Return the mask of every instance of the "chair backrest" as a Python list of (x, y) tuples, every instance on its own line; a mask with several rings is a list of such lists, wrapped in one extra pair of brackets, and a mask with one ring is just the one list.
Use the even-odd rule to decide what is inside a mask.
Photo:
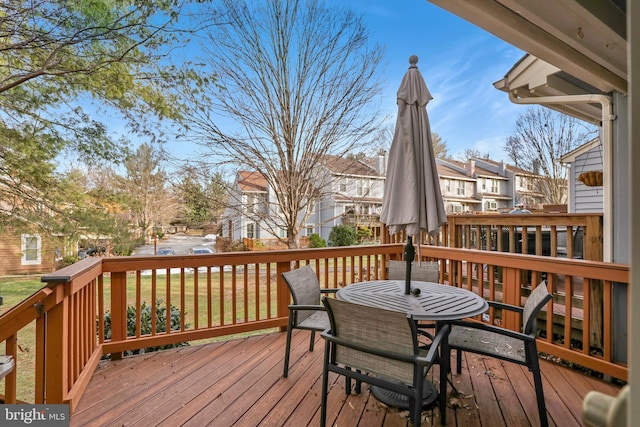
[[(418, 355), (418, 343), (415, 322), (404, 313), (355, 304), (332, 298), (324, 298), (323, 302), (327, 310), (331, 324), (331, 334), (349, 344), (410, 356)], [(413, 363), (403, 362), (336, 344), (335, 351), (331, 356), (333, 362), (341, 363), (353, 369), (360, 369), (364, 371), (400, 381), (411, 386), (413, 382)]]
[(543, 280), (530, 294), (525, 303), (523, 310), (523, 333), (530, 335), (535, 334), (535, 323), (537, 315), (547, 302), (552, 298), (552, 294), (548, 292), (546, 280)]
[[(311, 266), (308, 265), (303, 267), (283, 273), (282, 276), (288, 286), (293, 298), (294, 305), (321, 305), (320, 296), (321, 298), (320, 285), (317, 276)], [(313, 312), (308, 310), (301, 311), (297, 312), (297, 322), (300, 322), (313, 314)]]
[[(439, 282), (439, 263), (435, 262), (421, 261), (420, 263), (413, 261), (411, 268), (411, 280), (430, 282)], [(406, 280), (406, 269), (407, 265), (405, 261), (389, 260), (388, 263), (388, 278), (391, 280)]]

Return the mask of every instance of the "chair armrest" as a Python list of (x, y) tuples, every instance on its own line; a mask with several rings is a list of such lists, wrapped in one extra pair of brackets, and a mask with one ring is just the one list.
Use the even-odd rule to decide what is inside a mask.
[(510, 310), (521, 314), (523, 313), (523, 308), (521, 307), (503, 303), (492, 301), (487, 301), (490, 307), (494, 308)]
[(334, 294), (340, 289), (330, 288), (328, 289), (322, 289), (320, 290), (321, 294)]
[(289, 310), (305, 310), (322, 311), (326, 311), (325, 307), (322, 305), (298, 305), (292, 304), (288, 306)]
[(485, 323), (477, 322), (453, 320), (451, 321), (447, 321), (446, 323), (452, 326), (458, 326), (482, 330), (499, 334), (521, 340), (530, 342), (535, 340), (535, 336), (525, 334), (521, 332), (515, 331)]
[[(438, 355), (437, 354), (438, 349), (443, 340), (447, 339), (451, 328), (449, 324), (442, 324), (439, 329), (437, 333), (433, 338), (426, 356), (428, 363), (433, 363), (435, 359)], [(449, 357), (448, 355), (444, 355), (444, 357)]]

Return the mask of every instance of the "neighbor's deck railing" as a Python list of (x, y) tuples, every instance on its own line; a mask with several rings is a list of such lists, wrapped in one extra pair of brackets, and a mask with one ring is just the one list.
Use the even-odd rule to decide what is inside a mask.
[[(36, 335), (35, 390), (34, 403), (70, 403), (73, 410), (102, 356), (108, 354), (116, 358), (124, 351), (285, 326), (289, 296), (280, 273), (304, 264), (311, 264), (319, 275), (322, 287), (340, 287), (357, 281), (383, 277), (386, 258), (401, 258), (402, 244), (385, 245), (247, 253), (224, 253), (201, 256), (133, 257), (89, 258), (44, 278), (49, 285), (0, 317), (0, 342), (6, 342), (6, 352), (17, 360), (16, 369), (5, 378), (5, 402), (17, 402), (16, 378), (26, 367), (21, 366), (18, 339), (24, 328), (35, 320)], [(489, 299), (521, 306), (528, 290), (545, 275), (554, 291), (554, 302), (548, 305), (544, 324), (539, 350), (623, 380), (627, 379), (627, 367), (612, 360), (612, 306), (611, 289), (614, 283), (629, 285), (629, 266), (598, 262), (431, 246), (422, 246), (422, 258), (439, 260), (441, 267), (440, 282), (469, 289)], [(605, 333), (601, 354), (593, 354), (591, 350), (593, 340), (587, 328), (583, 328), (581, 343), (565, 338), (571, 336), (575, 310), (573, 304), (577, 281), (585, 285), (599, 280), (604, 288), (603, 314)], [(181, 312), (178, 329), (144, 334), (141, 329), (142, 302), (162, 299), (167, 306), (175, 305)], [(510, 328), (517, 328), (518, 318), (491, 311), (488, 320)], [(135, 331), (131, 337), (127, 332), (127, 305), (133, 306)], [(590, 318), (590, 286), (584, 286), (584, 318)], [(104, 314), (111, 313), (111, 338), (104, 339)]]

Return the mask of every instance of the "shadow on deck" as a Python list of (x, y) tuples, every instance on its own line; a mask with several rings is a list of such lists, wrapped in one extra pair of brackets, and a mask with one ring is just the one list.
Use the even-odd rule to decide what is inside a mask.
[[(293, 339), (289, 378), (282, 378), (285, 333), (274, 333), (129, 357), (119, 361), (104, 361), (96, 371), (71, 420), (72, 426), (227, 426), (319, 426), (323, 341), (318, 337), (315, 352), (308, 353), (308, 332), (296, 331)], [(451, 377), (462, 394), (456, 396), (450, 395), (447, 416), (448, 426), (538, 426), (535, 394), (530, 373), (520, 366), (470, 354), (465, 356), (462, 374)], [(546, 402), (550, 426), (581, 426), (581, 402), (588, 391), (595, 390), (615, 396), (619, 388), (548, 361), (541, 361)], [(344, 377), (331, 377), (327, 425), (372, 427), (379, 426), (408, 426), (407, 412), (386, 407), (371, 396), (365, 384), (361, 395), (344, 395)], [(423, 426), (440, 426), (439, 409), (423, 410)]]

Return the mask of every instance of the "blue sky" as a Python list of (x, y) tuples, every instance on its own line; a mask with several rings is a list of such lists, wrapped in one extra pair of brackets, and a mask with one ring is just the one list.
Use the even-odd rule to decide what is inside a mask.
[(432, 131), (440, 135), (447, 144), (450, 155), (454, 158), (468, 148), (477, 149), (484, 153), (488, 152), (494, 160), (508, 160), (502, 148), (507, 137), (512, 134), (517, 116), (525, 111), (526, 107), (513, 104), (508, 99), (507, 94), (494, 88), (493, 83), (502, 78), (525, 53), (489, 33), (424, 0), (348, 0), (343, 3), (362, 15), (371, 33), (371, 40), (386, 47), (385, 66), (383, 74), (385, 84), (382, 105), (389, 105), (388, 112), (394, 118), (396, 114), (396, 91), (408, 66), (408, 56), (416, 54), (419, 58), (418, 66), (434, 99), (427, 106)]

